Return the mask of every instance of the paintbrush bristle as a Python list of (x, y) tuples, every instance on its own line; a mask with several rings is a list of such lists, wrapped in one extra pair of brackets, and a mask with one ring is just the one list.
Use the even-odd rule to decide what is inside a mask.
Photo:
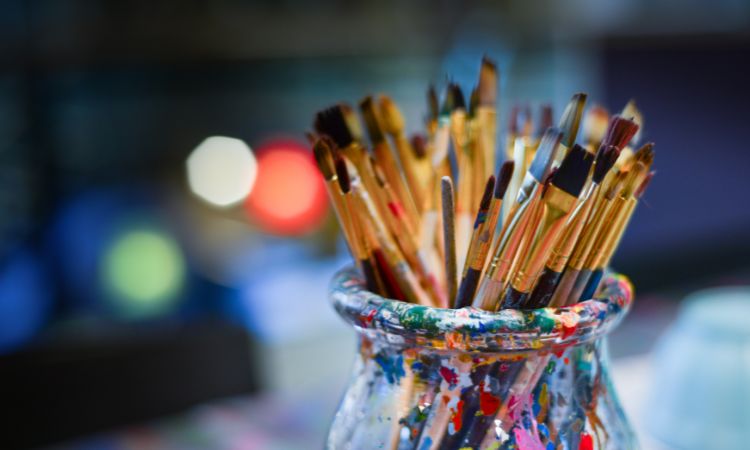
[(381, 116), (385, 130), (391, 134), (398, 134), (402, 133), (405, 127), (405, 120), (400, 110), (394, 101), (389, 97), (381, 94), (379, 101)]
[(552, 179), (551, 183), (560, 189), (575, 197), (578, 197), (588, 177), (594, 158), (592, 154), (588, 152), (578, 144), (574, 144), (560, 165), (557, 172)]
[(569, 148), (575, 143), (585, 104), (587, 98), (587, 94), (581, 92), (574, 95), (573, 96), (565, 108), (558, 126), (563, 131), (563, 137), (562, 141), (565, 146)]
[(455, 94), (452, 88), (452, 84), (449, 83), (446, 87), (445, 93), (441, 107), (439, 115), (445, 117), (450, 116), (455, 107)]
[(451, 83), (448, 88), (451, 90), (453, 99), (453, 110), (461, 109), (466, 110), (466, 104), (464, 96), (462, 91), (459, 85), (455, 83)]
[(634, 161), (638, 161), (643, 162), (646, 167), (650, 167), (652, 164), (654, 159), (655, 153), (653, 149), (654, 143), (649, 142), (645, 144), (640, 148), (636, 151), (633, 157)]
[(554, 126), (553, 121), (553, 108), (551, 104), (542, 104), (540, 112), (540, 119), (537, 134), (540, 135), (545, 130), (549, 128)]
[(594, 165), (592, 180), (595, 184), (600, 184), (608, 172), (614, 165), (618, 158), (620, 153), (620, 149), (614, 146), (602, 146), (597, 153)]
[(315, 118), (314, 127), (318, 134), (330, 136), (339, 148), (347, 148), (355, 139), (348, 125), (341, 105), (336, 105), (323, 110), (317, 113)]
[(489, 107), (495, 107), (497, 101), (498, 81), (498, 71), (495, 63), (485, 56), (482, 60), (480, 71), (478, 90), (478, 97), (479, 105)]
[(385, 139), (383, 132), (382, 124), (372, 96), (368, 96), (360, 101), (359, 106), (370, 140), (374, 145), (383, 142)]
[(328, 180), (332, 180), (336, 175), (331, 145), (332, 143), (329, 138), (324, 137), (315, 141), (313, 147), (313, 151), (317, 166), (323, 175), (324, 179)]
[(351, 181), (346, 160), (342, 157), (340, 157), (335, 159), (335, 167), (338, 180), (341, 190), (344, 194), (348, 193), (351, 189)]
[(637, 107), (635, 100), (631, 98), (628, 102), (623, 109), (620, 115), (624, 117), (632, 118), (632, 119), (639, 127), (637, 131), (631, 140), (633, 145), (637, 145), (642, 135), (643, 125), (643, 116), (641, 112)]
[(656, 172), (655, 171), (651, 171), (644, 179), (636, 190), (634, 194), (635, 197), (639, 199), (642, 197), (645, 191), (651, 182)]
[(428, 88), (427, 94), (428, 114), (428, 119), (431, 120), (437, 121), (440, 111), (440, 107), (437, 92), (434, 85), (430, 84)]
[(626, 146), (638, 129), (638, 125), (633, 120), (625, 118), (619, 115), (615, 115), (611, 118), (605, 137), (602, 142), (602, 145), (613, 145), (621, 149)]
[(479, 211), (486, 211), (489, 207), (491, 201), (493, 197), (493, 192), (496, 184), (496, 180), (494, 175), (490, 175), (487, 180), (481, 200), (479, 206)]
[(469, 104), (468, 117), (472, 118), (476, 115), (477, 109), (479, 105), (479, 97), (478, 88), (476, 87), (472, 89), (470, 97)]
[(536, 153), (528, 171), (540, 184), (545, 178), (549, 172), (552, 164), (555, 158), (555, 153), (562, 138), (563, 134), (558, 128), (548, 128), (542, 137)]
[(420, 134), (413, 134), (410, 141), (411, 142), (411, 146), (414, 151), (416, 157), (419, 159), (425, 158), (427, 155), (427, 150), (426, 146), (427, 144), (426, 140), (424, 136)]
[(595, 146), (599, 145), (603, 140), (606, 134), (609, 121), (609, 112), (601, 106), (597, 105), (593, 105), (584, 116), (583, 123), (583, 139), (585, 143)]
[(519, 127), (518, 122), (519, 124), (520, 107), (518, 104), (514, 104), (511, 109), (509, 117), (508, 130), (509, 134), (514, 135), (518, 135)]
[(493, 193), (494, 198), (499, 199), (503, 198), (507, 189), (512, 178), (515, 164), (513, 160), (509, 160), (504, 162), (498, 172), (497, 180), (495, 186), (494, 195)]

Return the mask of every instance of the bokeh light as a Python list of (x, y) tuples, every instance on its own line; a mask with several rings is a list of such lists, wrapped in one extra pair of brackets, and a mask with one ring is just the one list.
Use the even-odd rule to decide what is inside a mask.
[(139, 318), (157, 316), (169, 311), (174, 306), (184, 282), (185, 274), (185, 265), (181, 251), (174, 240), (162, 232), (152, 229), (131, 229), (121, 234), (114, 239), (104, 255), (102, 267), (103, 277), (117, 308), (127, 318)]
[(252, 219), (267, 232), (280, 235), (298, 235), (312, 231), (319, 227), (327, 211), (327, 200), (324, 183), (316, 167), (309, 149), (296, 141), (286, 140), (277, 140), (269, 143), (258, 150), (258, 175), (255, 186), (247, 202), (247, 209)]
[(0, 268), (0, 354), (11, 351), (24, 344), (36, 334), (46, 322), (52, 306), (52, 300), (51, 296), (52, 288), (44, 270), (37, 257), (28, 250), (16, 251)]
[(250, 148), (241, 140), (233, 138), (218, 136), (214, 136), (206, 139), (197, 147), (193, 151), (187, 159), (187, 173), (190, 189), (199, 197), (211, 204), (220, 207), (228, 207), (243, 201), (250, 193), (256, 180), (257, 170), (257, 162)]

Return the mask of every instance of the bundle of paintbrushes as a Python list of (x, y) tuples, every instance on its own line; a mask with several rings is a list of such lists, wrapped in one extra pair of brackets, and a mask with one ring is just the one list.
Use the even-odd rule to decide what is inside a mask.
[(437, 307), (473, 307), (493, 311), (504, 308), (524, 309), (567, 305), (593, 297), (641, 196), (652, 177), (653, 144), (645, 144), (636, 151), (630, 148), (638, 143), (641, 115), (631, 101), (620, 114), (611, 116), (601, 107), (593, 106), (584, 114), (586, 94), (574, 94), (555, 127), (551, 107), (543, 106), (536, 128), (529, 108), (514, 107), (504, 148), (506, 159), (495, 176), (498, 75), (495, 65), (485, 57), (481, 64), (478, 86), (472, 91), (468, 105), (459, 85), (448, 83), (441, 106), (435, 88), (429, 87), (425, 136), (406, 137), (404, 120), (398, 106), (388, 96), (366, 97), (358, 104), (360, 114), (344, 103), (316, 113), (312, 135), (316, 161), (327, 183), (329, 194), (350, 251), (372, 291), (385, 297)]

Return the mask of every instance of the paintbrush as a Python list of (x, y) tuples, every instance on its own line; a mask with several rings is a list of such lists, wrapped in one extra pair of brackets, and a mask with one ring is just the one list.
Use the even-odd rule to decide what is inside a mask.
[(609, 112), (601, 106), (594, 104), (585, 114), (582, 127), (583, 131), (583, 142), (588, 151), (593, 152), (601, 146), (607, 131), (609, 120)]
[[(347, 213), (352, 236), (352, 248), (356, 253), (356, 257), (366, 281), (368, 288), (374, 292), (396, 299), (405, 300), (403, 294), (397, 286), (386, 281), (393, 277), (389, 268), (380, 268), (376, 255), (381, 254), (379, 245), (371, 239), (359, 215), (351, 194), (351, 186), (347, 163), (343, 156), (339, 156), (334, 163), (334, 173), (332, 179), (336, 179), (337, 185), (331, 189), (340, 192), (342, 197), (341, 208)], [(323, 166), (327, 165), (325, 150), (320, 149), (315, 155), (318, 160), (318, 152)], [(327, 147), (329, 150), (333, 148), (333, 144)]]
[(553, 167), (557, 167), (575, 142), (577, 136), (587, 97), (585, 93), (574, 94), (564, 110), (559, 123), (558, 128), (562, 131), (563, 135), (561, 142), (562, 150), (557, 152), (555, 161), (553, 163)]
[(586, 181), (593, 161), (593, 156), (580, 146), (574, 146), (563, 160), (557, 172), (551, 177), (550, 184), (545, 188), (539, 210), (530, 228), (534, 231), (527, 251), (516, 272), (503, 300), (503, 308), (519, 308), (524, 307), (538, 277), (564, 228), (566, 220), (572, 212), (581, 191)]
[(555, 128), (546, 130), (534, 159), (526, 175), (510, 213), (497, 239), (491, 262), (486, 271), (486, 275), (480, 284), (479, 291), (474, 300), (473, 306), (478, 308), (492, 311), (496, 309), (498, 301), (507, 281), (527, 224), (534, 212), (537, 202), (541, 196), (542, 183), (549, 173), (554, 156), (563, 133)]
[(401, 251), (391, 236), (387, 227), (379, 211), (369, 193), (361, 182), (361, 177), (351, 175), (357, 173), (355, 168), (349, 168), (346, 164), (342, 164), (343, 160), (336, 160), (336, 168), (339, 179), (344, 179), (348, 173), (349, 183), (349, 192), (353, 199), (353, 203), (363, 219), (360, 223), (371, 231), (382, 250), (382, 256), (379, 262), (382, 267), (382, 259), (391, 270), (393, 275), (389, 282), (397, 286), (402, 293), (406, 301), (423, 305), (432, 305), (433, 303), (429, 296), (424, 290), (415, 274), (404, 257)]
[(428, 263), (424, 253), (419, 247), (416, 239), (417, 235), (415, 230), (406, 219), (404, 208), (392, 189), (383, 171), (374, 158), (370, 157), (370, 163), (384, 197), (388, 203), (389, 212), (385, 216), (385, 220), (390, 230), (392, 235), (410, 266), (418, 273), (423, 285), (437, 305), (446, 305), (447, 301), (439, 283), (439, 277), (432, 270)]
[(449, 304), (455, 300), (457, 292), (457, 262), (456, 258), (455, 227), (455, 213), (453, 184), (451, 178), (446, 176), (441, 179), (442, 208), (443, 228), (443, 235), (445, 258), (445, 271), (447, 283), (447, 291)]
[(540, 139), (544, 131), (549, 128), (554, 126), (553, 111), (552, 105), (547, 103), (548, 104), (542, 104), (540, 108), (540, 119), (538, 125), (536, 129), (535, 136), (538, 139)]
[(642, 135), (643, 129), (643, 116), (641, 112), (638, 108), (634, 99), (630, 99), (625, 106), (620, 114), (623, 117), (629, 118), (638, 125), (638, 130), (633, 136), (631, 140), (631, 145), (637, 145), (640, 141)]
[(489, 197), (489, 181), (474, 225), (474, 229), (467, 257), (468, 262), (465, 266), (456, 301), (454, 308), (460, 308), (471, 304), (484, 268), (489, 251), (503, 201), (503, 197), (513, 172), (514, 165), (513, 161), (506, 161), (500, 168), (488, 207), (484, 207), (485, 199)]
[[(599, 283), (601, 270), (606, 262), (606, 250), (610, 247), (610, 243), (616, 238), (617, 232), (633, 211), (637, 202), (636, 194), (644, 180), (648, 175), (648, 166), (640, 161), (636, 161), (623, 178), (623, 187), (610, 206), (606, 217), (600, 226), (594, 243), (576, 283), (584, 286), (577, 300), (586, 300), (592, 297)], [(599, 269), (599, 275), (593, 275)]]
[(379, 104), (385, 130), (392, 137), (401, 166), (402, 171), (410, 192), (419, 211), (422, 211), (424, 204), (424, 194), (416, 173), (416, 158), (413, 150), (405, 132), (405, 121), (400, 110), (394, 101), (389, 96), (381, 95), (379, 98)]
[(479, 158), (483, 163), (484, 172), (476, 174), (482, 179), (486, 179), (491, 174), (495, 167), (495, 163), (497, 124), (497, 112), (496, 112), (498, 92), (498, 71), (495, 62), (485, 56), (482, 59), (480, 70), (479, 81), (477, 89), (478, 103), (476, 113), (476, 119), (479, 125), (479, 137), (481, 157)]
[(613, 146), (601, 147), (594, 162), (592, 181), (585, 189), (582, 199), (568, 219), (564, 231), (553, 250), (527, 304), (529, 308), (538, 308), (548, 306), (558, 306), (551, 301), (561, 277), (578, 239), (589, 217), (599, 193), (602, 180), (614, 164), (619, 154), (619, 149)]
[(615, 198), (623, 187), (625, 174), (619, 172), (611, 184), (599, 198), (591, 214), (591, 219), (586, 223), (572, 254), (551, 302), (553, 304), (562, 306), (574, 303), (579, 299), (586, 283), (581, 277), (585, 264), (608, 213)]
[(383, 130), (380, 114), (371, 96), (366, 96), (359, 105), (372, 145), (372, 152), (375, 158), (404, 209), (405, 215), (413, 230), (418, 230), (420, 214), (412, 194), (403, 177), (403, 172), (399, 169), (399, 165), (391, 147), (385, 137)]
[(466, 108), (464, 98), (460, 87), (452, 82), (449, 86), (453, 101), (453, 109), (450, 115), (451, 138), (456, 156), (458, 171), (458, 184), (454, 186), (455, 194), (455, 237), (457, 257), (456, 263), (458, 271), (462, 271), (468, 249), (471, 232), (473, 183), (475, 178), (473, 168), (473, 159), (477, 156), (472, 153), (472, 149), (468, 136), (468, 128)]

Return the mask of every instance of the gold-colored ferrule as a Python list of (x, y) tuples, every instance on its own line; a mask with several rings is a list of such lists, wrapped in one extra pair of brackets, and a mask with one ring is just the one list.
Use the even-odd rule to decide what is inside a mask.
[(524, 258), (514, 276), (512, 286), (520, 292), (530, 292), (537, 277), (548, 258), (557, 239), (564, 227), (566, 219), (576, 204), (578, 198), (550, 184), (542, 198), (541, 210), (531, 228), (535, 230)]
[(555, 272), (562, 272), (568, 262), (578, 240), (589, 216), (599, 192), (599, 184), (591, 184), (589, 188), (583, 195), (583, 199), (578, 205), (568, 219), (563, 232), (548, 260), (546, 266), (551, 270)]

